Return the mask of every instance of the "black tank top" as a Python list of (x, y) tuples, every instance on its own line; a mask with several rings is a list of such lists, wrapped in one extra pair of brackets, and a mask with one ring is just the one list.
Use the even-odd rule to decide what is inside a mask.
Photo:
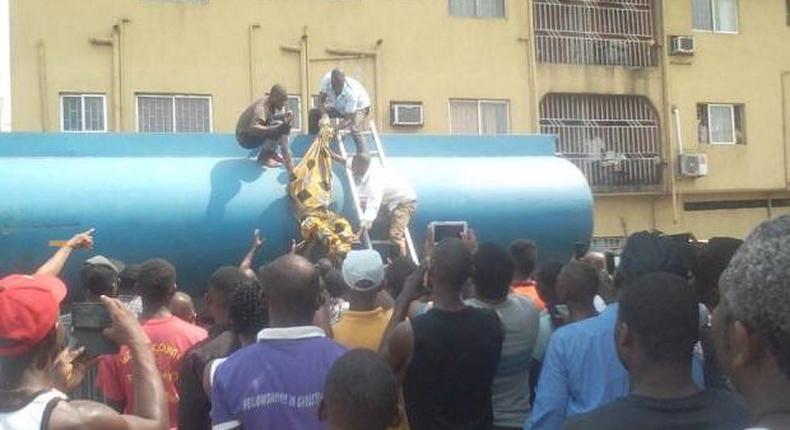
[(503, 330), (499, 319), (494, 311), (467, 307), (459, 311), (448, 311), (433, 309), (411, 320), (414, 337), (413, 357), (408, 367), (403, 387), (405, 404), (411, 430), (442, 429), (491, 429), (493, 424), (493, 416), (491, 400), (493, 379), (499, 359), (503, 338)]

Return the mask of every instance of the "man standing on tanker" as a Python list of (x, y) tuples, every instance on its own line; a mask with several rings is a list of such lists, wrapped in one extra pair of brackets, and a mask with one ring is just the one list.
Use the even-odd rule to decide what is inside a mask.
[(320, 101), (318, 109), (322, 114), (326, 114), (331, 118), (339, 118), (341, 121), (337, 129), (349, 129), (355, 144), (357, 154), (362, 154), (367, 152), (366, 146), (361, 134), (364, 127), (364, 122), (370, 112), (370, 97), (361, 83), (354, 79), (346, 76), (340, 69), (334, 69), (322, 78), (320, 85)]
[[(271, 87), (269, 94), (257, 100), (245, 109), (239, 118), (236, 128), (236, 137), (239, 144), (243, 147), (249, 149), (261, 148), (258, 157), (258, 162), (267, 167), (275, 167), (284, 162), (289, 172), (293, 171), (293, 165), (288, 142), (293, 116), (293, 112), (286, 109), (287, 97), (286, 89), (281, 85), (277, 84)], [(280, 149), (283, 155), (277, 154), (277, 145)]]

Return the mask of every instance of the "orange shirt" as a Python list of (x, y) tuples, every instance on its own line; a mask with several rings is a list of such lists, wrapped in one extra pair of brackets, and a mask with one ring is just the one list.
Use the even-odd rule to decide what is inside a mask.
[[(207, 332), (198, 326), (188, 323), (174, 316), (164, 318), (150, 319), (141, 322), (142, 328), (150, 340), (157, 367), (162, 377), (169, 409), (169, 427), (173, 429), (177, 428), (179, 395), (178, 391), (181, 360), (185, 352), (194, 345), (207, 337)], [(97, 385), (108, 399), (123, 402), (126, 414), (134, 410), (133, 401), (133, 365), (128, 347), (123, 346), (117, 355), (103, 355), (99, 364)]]
[(511, 285), (512, 291), (517, 294), (528, 297), (532, 300), (539, 312), (545, 310), (546, 307), (544, 302), (541, 299), (538, 294), (537, 288), (537, 284), (531, 280), (526, 281), (514, 281)]

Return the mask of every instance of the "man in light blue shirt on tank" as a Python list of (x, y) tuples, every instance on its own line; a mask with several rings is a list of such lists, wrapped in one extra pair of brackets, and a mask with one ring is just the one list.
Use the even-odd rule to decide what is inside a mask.
[(326, 113), (331, 118), (339, 118), (341, 122), (336, 129), (348, 129), (355, 143), (357, 154), (366, 153), (366, 147), (361, 134), (364, 128), (364, 122), (370, 111), (371, 102), (368, 93), (360, 82), (345, 75), (340, 69), (334, 69), (322, 78), (320, 85), (320, 100), (318, 108), (322, 113)]

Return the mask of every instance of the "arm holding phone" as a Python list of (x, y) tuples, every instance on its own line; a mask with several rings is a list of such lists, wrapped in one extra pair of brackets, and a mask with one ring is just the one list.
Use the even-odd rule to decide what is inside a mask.
[(134, 364), (133, 379), (135, 404), (132, 415), (121, 415), (106, 405), (89, 401), (81, 401), (59, 402), (52, 413), (48, 427), (54, 430), (74, 429), (99, 430), (165, 430), (168, 426), (168, 411), (162, 381), (157, 369), (149, 340), (134, 316), (120, 301), (102, 296), (101, 300), (107, 308), (111, 316), (112, 324), (103, 331), (106, 336), (117, 343), (128, 347)]

